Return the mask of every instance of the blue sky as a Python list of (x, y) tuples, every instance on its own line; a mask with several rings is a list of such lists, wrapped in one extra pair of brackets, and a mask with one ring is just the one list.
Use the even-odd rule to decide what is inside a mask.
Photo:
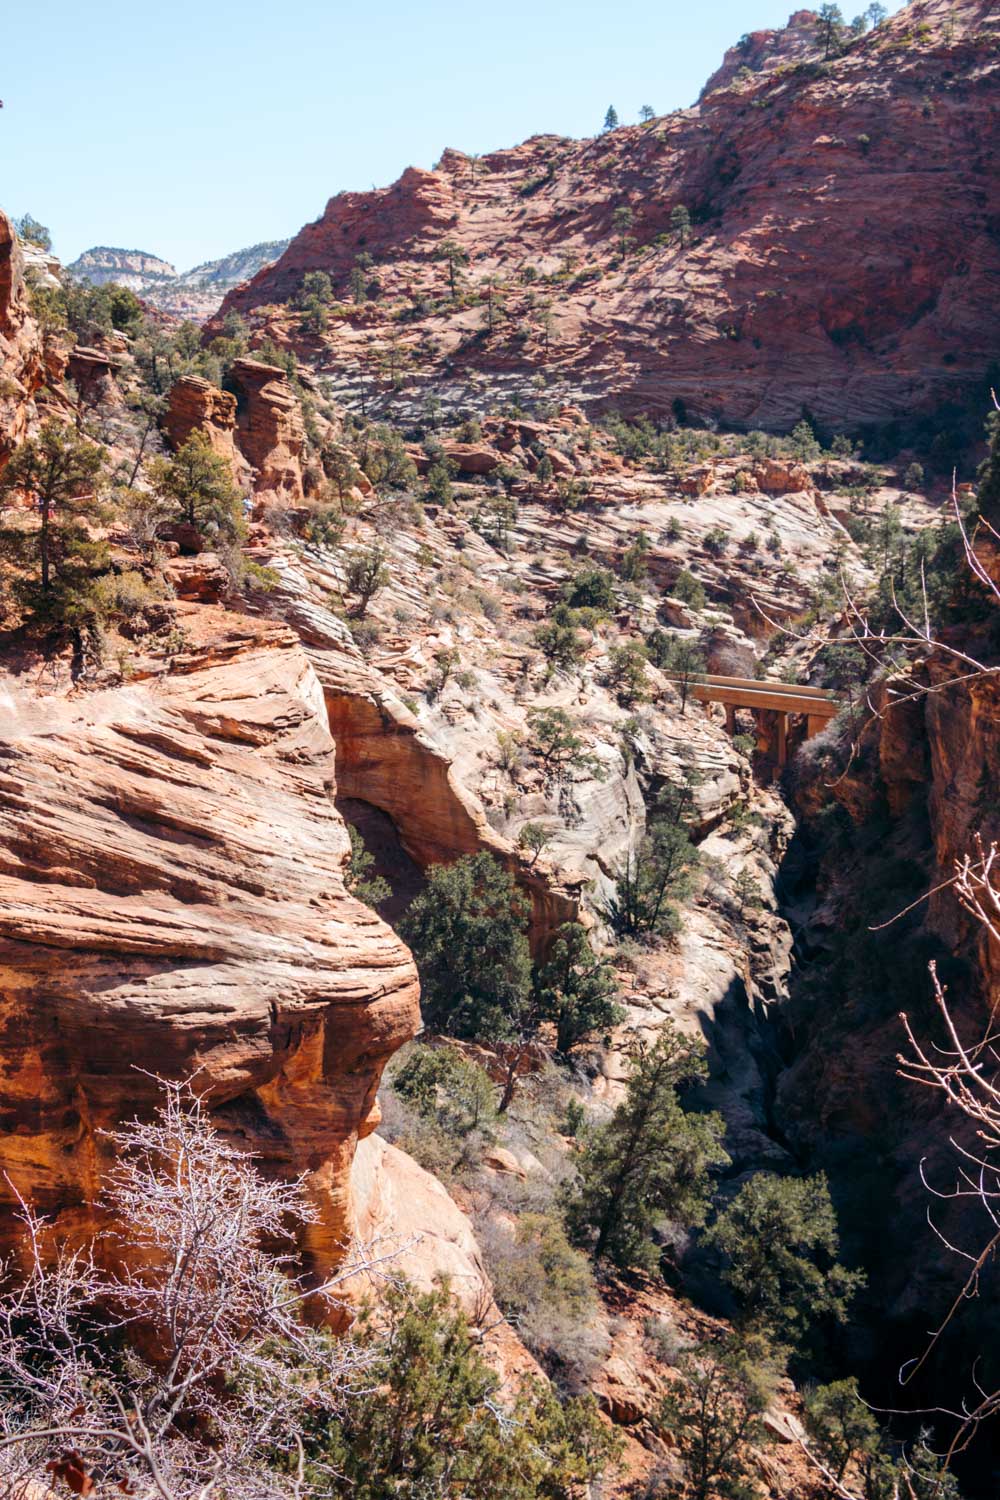
[(409, 163), (431, 167), (446, 145), (481, 153), (541, 132), (583, 136), (597, 131), (610, 102), (626, 122), (648, 101), (659, 113), (691, 103), (728, 46), (746, 31), (785, 23), (793, 0), (510, 0), (487, 9), (463, 0), (381, 0), (377, 7), (338, 0), (185, 0), (49, 0), (6, 7), (0, 87), (0, 204), (14, 215), (29, 211), (52, 228), (55, 252), (68, 261), (94, 243), (139, 248), (164, 256), (181, 269), (260, 240), (288, 235), (319, 214), (332, 193), (390, 183)]

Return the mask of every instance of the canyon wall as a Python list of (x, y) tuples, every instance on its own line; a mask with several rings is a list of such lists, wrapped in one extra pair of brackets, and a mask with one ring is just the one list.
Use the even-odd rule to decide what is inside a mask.
[(335, 1261), (353, 1225), (350, 1173), (356, 1143), (377, 1125), (376, 1091), (384, 1061), (419, 1025), (417, 976), (406, 949), (374, 913), (346, 893), (341, 875), (349, 841), (334, 804), (334, 755), (319, 683), (294, 637), (286, 629), (204, 608), (178, 605), (186, 650), (122, 687), (83, 694), (39, 689), (9, 673), (2, 682), (0, 790), (0, 1055), (0, 1164), (10, 1180), (0, 1196), (8, 1204), (14, 1188), (66, 1227), (89, 1226), (109, 1145), (101, 1132), (153, 1104), (156, 1076), (196, 1075), (220, 1128), (257, 1156), (265, 1172), (304, 1177), (320, 1212), (303, 1245), (306, 1265), (319, 1276)]
[(44, 353), (40, 333), (31, 317), (20, 252), (10, 220), (0, 211), (0, 471), (13, 449), (26, 432), (31, 412), (31, 398), (45, 379)]
[[(433, 171), (411, 168), (388, 189), (337, 195), (276, 262), (227, 296), (226, 305), (321, 367), (346, 391), (379, 390), (378, 359), (390, 340), (411, 391), (474, 402), (458, 377), (489, 377), (494, 391), (526, 394), (539, 370), (554, 396), (668, 416), (677, 411), (732, 427), (790, 429), (806, 411), (833, 429), (938, 418), (949, 402), (960, 407), (974, 390), (978, 414), (1000, 337), (1000, 185), (992, 165), (999, 142), (1000, 19), (991, 0), (919, 0), (827, 59), (816, 20), (797, 12), (786, 32), (752, 35), (736, 68), (731, 57), (695, 107), (581, 142), (546, 135), (475, 160), (448, 150)], [(304, 334), (290, 302), (313, 270), (329, 272), (341, 308), (324, 335)], [(359, 256), (368, 258), (366, 301), (356, 304), (350, 276)], [(462, 258), (454, 300), (441, 247), (447, 240)], [(680, 204), (691, 214), (691, 233), (678, 236), (671, 215)], [(407, 401), (388, 380), (384, 390), (399, 412)]]

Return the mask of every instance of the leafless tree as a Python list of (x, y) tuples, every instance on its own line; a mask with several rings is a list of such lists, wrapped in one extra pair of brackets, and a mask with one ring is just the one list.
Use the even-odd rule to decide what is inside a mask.
[[(102, 1205), (114, 1228), (80, 1249), (57, 1241), (52, 1227), (20, 1200), (23, 1256), (4, 1265), (0, 1294), (0, 1492), (14, 1500), (45, 1496), (51, 1483), (95, 1500), (125, 1494), (152, 1500), (304, 1500), (314, 1492), (306, 1478), (303, 1437), (310, 1406), (334, 1407), (362, 1385), (374, 1352), (304, 1321), (306, 1303), (335, 1299), (337, 1286), (360, 1270), (358, 1254), (326, 1285), (311, 1289), (296, 1272), (294, 1232), (316, 1216), (301, 1183), (268, 1182), (250, 1159), (217, 1135), (196, 1089), (189, 1083), (163, 1083), (161, 1103), (151, 1122), (134, 1121), (110, 1137), (116, 1157)], [(368, 1255), (361, 1262), (370, 1271), (380, 1258)]]
[[(971, 1200), (981, 1208), (986, 1224), (985, 1244), (964, 1248), (954, 1243), (930, 1220), (941, 1242), (968, 1266), (963, 1285), (922, 1355), (904, 1375), (908, 1381), (921, 1369), (964, 1304), (979, 1297), (982, 1275), (1000, 1251), (1000, 1028), (994, 1003), (982, 1028), (971, 1041), (963, 1039), (963, 1030), (933, 963), (930, 970), (936, 1007), (944, 1029), (944, 1045), (931, 1044), (918, 1036), (907, 1014), (901, 1015), (910, 1050), (898, 1058), (901, 1076), (941, 1094), (949, 1107), (971, 1123), (971, 1145), (949, 1136), (957, 1160), (954, 1184), (945, 1191), (931, 1183), (922, 1163), (922, 1176), (929, 1193), (939, 1201)], [(994, 843), (987, 850), (979, 843), (974, 854), (959, 861), (951, 884), (961, 905), (971, 914), (995, 952), (1000, 950), (1000, 855)], [(975, 1395), (949, 1414), (958, 1424), (947, 1454), (948, 1460), (966, 1448), (982, 1422), (1000, 1413), (1000, 1389), (985, 1389), (974, 1369), (972, 1379)]]

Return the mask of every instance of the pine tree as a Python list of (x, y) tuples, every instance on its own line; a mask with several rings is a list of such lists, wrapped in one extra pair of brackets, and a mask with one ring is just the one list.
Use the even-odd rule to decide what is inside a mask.
[(801, 1342), (813, 1322), (822, 1317), (844, 1323), (850, 1301), (865, 1279), (838, 1264), (839, 1242), (836, 1217), (824, 1175), (802, 1179), (757, 1172), (742, 1188), (705, 1234), (704, 1242), (721, 1250), (729, 1259), (723, 1278), (737, 1300), (741, 1324), (764, 1331), (769, 1338), (795, 1345)]
[(722, 1500), (745, 1500), (756, 1491), (753, 1482), (758, 1465), (756, 1452), (770, 1440), (762, 1419), (774, 1396), (779, 1372), (772, 1361), (765, 1358), (755, 1360), (747, 1349), (733, 1342), (702, 1346), (681, 1358), (682, 1379), (674, 1381), (655, 1418), (655, 1426), (673, 1435), (682, 1457), (691, 1500), (708, 1500), (709, 1495)]
[(824, 59), (828, 59), (839, 43), (844, 31), (844, 19), (840, 6), (827, 0), (819, 8), (816, 22), (824, 52)]
[(432, 866), (425, 890), (412, 901), (400, 929), (412, 950), (420, 972), (424, 1012), (429, 1025), (458, 1036), (494, 1041), (519, 1036), (521, 1015), (529, 998), (531, 966), (526, 936), (527, 908), (516, 892), (511, 877), (490, 854), (467, 855), (453, 864)]
[(36, 437), (26, 440), (15, 450), (0, 480), (0, 497), (20, 492), (29, 498), (31, 510), (9, 512), (0, 528), (0, 555), (18, 571), (12, 588), (21, 605), (35, 616), (56, 620), (69, 618), (80, 603), (88, 581), (108, 565), (107, 544), (94, 538), (91, 530), (105, 518), (101, 495), (105, 450), (52, 420), (46, 422)]
[(629, 850), (613, 872), (617, 888), (604, 904), (603, 914), (618, 936), (639, 937), (647, 934), (672, 935), (679, 929), (679, 916), (673, 903), (690, 893), (691, 871), (697, 866), (699, 855), (684, 826), (676, 821), (657, 820), (651, 824), (646, 835), (636, 847)]
[(659, 1221), (672, 1220), (690, 1226), (704, 1223), (709, 1197), (709, 1168), (729, 1162), (721, 1144), (724, 1126), (719, 1115), (684, 1112), (677, 1098), (678, 1086), (707, 1072), (701, 1045), (666, 1026), (652, 1047), (638, 1049), (634, 1055), (626, 1095), (609, 1122), (592, 1133), (579, 1159), (580, 1185), (567, 1207), (568, 1224), (579, 1242), (589, 1245), (596, 1260), (606, 1258), (621, 1268), (640, 1267), (655, 1269), (659, 1256), (651, 1236)]
[(622, 205), (615, 209), (613, 216), (614, 227), (619, 236), (619, 249), (622, 256), (626, 254), (628, 247), (628, 234), (634, 223), (635, 213), (629, 205)]
[(171, 459), (157, 459), (150, 467), (150, 475), (155, 489), (176, 507), (177, 519), (193, 529), (203, 539), (223, 545), (233, 545), (241, 539), (245, 531), (239, 494), (233, 482), (229, 466), (225, 458), (213, 449), (207, 436), (196, 429)]
[(374, 1351), (374, 1361), (361, 1382), (363, 1389), (326, 1418), (325, 1430), (317, 1416), (320, 1487), (326, 1492), (331, 1472), (337, 1476), (336, 1491), (358, 1500), (428, 1500), (495, 1500), (570, 1500), (587, 1491), (620, 1451), (620, 1442), (600, 1419), (593, 1397), (563, 1399), (540, 1381), (524, 1380), (513, 1397), (505, 1399), (499, 1380), (476, 1349), (465, 1315), (452, 1306), (446, 1289), (416, 1296), (397, 1289), (381, 1298), (378, 1318), (365, 1313), (351, 1332), (363, 1351)]
[(670, 229), (682, 247), (686, 246), (690, 237), (691, 229), (691, 217), (688, 208), (682, 204), (676, 204), (670, 213)]
[(609, 105), (605, 118), (603, 128), (603, 132), (608, 132), (617, 128), (619, 124), (619, 118), (613, 105)]
[(458, 268), (468, 263), (468, 254), (457, 242), (451, 239), (445, 239), (440, 244), (435, 253), (435, 258), (445, 261), (448, 267), (450, 291), (453, 301), (457, 295), (457, 274)]
[(566, 1055), (577, 1045), (599, 1031), (605, 1031), (623, 1019), (624, 1013), (617, 1000), (617, 990), (611, 966), (596, 957), (584, 927), (575, 921), (560, 926), (545, 963), (538, 968), (534, 980), (540, 1015), (555, 1021), (557, 1029), (557, 1050)]

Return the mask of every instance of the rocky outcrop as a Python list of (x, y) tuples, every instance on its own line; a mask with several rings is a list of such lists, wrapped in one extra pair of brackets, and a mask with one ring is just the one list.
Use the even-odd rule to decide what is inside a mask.
[(338, 577), (315, 556), (300, 562), (279, 546), (264, 548), (258, 555), (278, 580), (262, 599), (260, 606), (290, 623), (307, 651), (324, 693), (329, 724), (336, 746), (337, 787), (341, 797), (358, 800), (381, 810), (391, 819), (406, 854), (422, 869), (437, 863), (450, 863), (469, 853), (489, 851), (510, 869), (532, 904), (532, 945), (539, 951), (561, 923), (578, 918), (583, 877), (534, 869), (532, 859), (490, 826), (481, 802), (458, 773), (446, 748), (422, 726), (388, 680), (366, 663), (343, 623), (330, 609), (331, 584), (335, 589)]
[[(331, 324), (320, 356), (325, 370), (357, 399), (363, 359), (395, 337), (403, 360), (412, 353), (416, 388), (469, 406), (469, 391), (456, 372), (489, 377), (484, 389), (529, 399), (539, 370), (550, 395), (669, 416), (678, 413), (731, 426), (788, 430), (808, 411), (833, 430), (934, 417), (946, 401), (964, 401), (975, 384), (979, 407), (1000, 336), (999, 182), (991, 164), (997, 147), (998, 18), (993, 0), (918, 0), (824, 61), (817, 26), (797, 12), (785, 34), (749, 38), (750, 76), (738, 78), (729, 64), (697, 107), (583, 142), (545, 136), (474, 161), (449, 151), (433, 173), (410, 171), (392, 188), (336, 196), (278, 260), (225, 303), (294, 344), (299, 316), (273, 307), (294, 297), (307, 270), (327, 270), (344, 302), (357, 255), (373, 255), (379, 296)], [(437, 252), (446, 237), (468, 258), (460, 273), (466, 291), (499, 299), (500, 312), (449, 300), (449, 271)], [(676, 206), (687, 207), (694, 227), (682, 244), (670, 226)], [(624, 257), (615, 214), (632, 215)], [(302, 339), (305, 357), (316, 358), (315, 344)]]
[(31, 318), (18, 243), (9, 219), (0, 211), (0, 471), (12, 450), (25, 434), (30, 418), (30, 399), (45, 379), (45, 358), (39, 331)]
[(120, 354), (111, 349), (76, 345), (69, 353), (66, 372), (85, 404), (91, 406), (122, 405), (122, 396), (116, 381), (116, 376), (122, 365)]
[(355, 1220), (349, 1179), (356, 1143), (378, 1123), (375, 1096), (383, 1064), (418, 1024), (416, 975), (408, 953), (391, 931), (342, 886), (347, 833), (333, 805), (334, 755), (318, 681), (293, 636), (284, 628), (180, 604), (177, 623), (188, 643), (169, 668), (144, 660), (128, 685), (79, 697), (41, 693), (12, 676), (3, 680), (0, 782), (0, 1017), (5, 1065), (0, 1088), (0, 1164), (14, 1187), (67, 1228), (89, 1226), (108, 1144), (101, 1131), (151, 1107), (157, 1075), (197, 1074), (219, 1128), (256, 1154), (265, 1171), (304, 1178), (320, 1212), (302, 1244), (307, 1266), (319, 1275), (336, 1260)]
[(238, 359), (231, 367), (230, 378), (236, 393), (236, 439), (242, 454), (255, 471), (254, 486), (258, 494), (270, 495), (289, 503), (300, 501), (303, 496), (302, 456), (305, 438), (300, 402), (281, 368), (248, 359)]
[(196, 429), (208, 437), (214, 449), (228, 457), (233, 456), (233, 433), (235, 428), (237, 403), (235, 396), (219, 389), (200, 376), (186, 375), (177, 380), (170, 390), (168, 406), (162, 424), (164, 432), (174, 451), (183, 445)]
[(234, 482), (241, 487), (249, 487), (252, 479), (251, 466), (236, 447), (235, 438), (237, 404), (236, 397), (214, 386), (202, 377), (187, 375), (177, 380), (170, 390), (168, 406), (161, 423), (164, 434), (174, 452), (183, 445), (194, 431), (208, 438), (209, 445), (228, 463)]
[(380, 264), (398, 252), (400, 246), (410, 246), (419, 254), (427, 237), (445, 234), (458, 219), (460, 200), (450, 176), (410, 166), (393, 186), (369, 193), (343, 192), (330, 200), (323, 215), (296, 235), (274, 265), (260, 270), (244, 288), (226, 298), (224, 310), (232, 305), (253, 306), (266, 301), (287, 300), (300, 290), (304, 275), (311, 270), (322, 269), (340, 280), (349, 274), (359, 254), (365, 253)]
[(722, 65), (710, 76), (701, 93), (700, 101), (718, 90), (742, 83), (747, 73), (762, 73), (816, 59), (821, 50), (819, 42), (820, 34), (817, 11), (805, 9), (792, 13), (785, 27), (746, 33), (737, 44), (726, 51)]

